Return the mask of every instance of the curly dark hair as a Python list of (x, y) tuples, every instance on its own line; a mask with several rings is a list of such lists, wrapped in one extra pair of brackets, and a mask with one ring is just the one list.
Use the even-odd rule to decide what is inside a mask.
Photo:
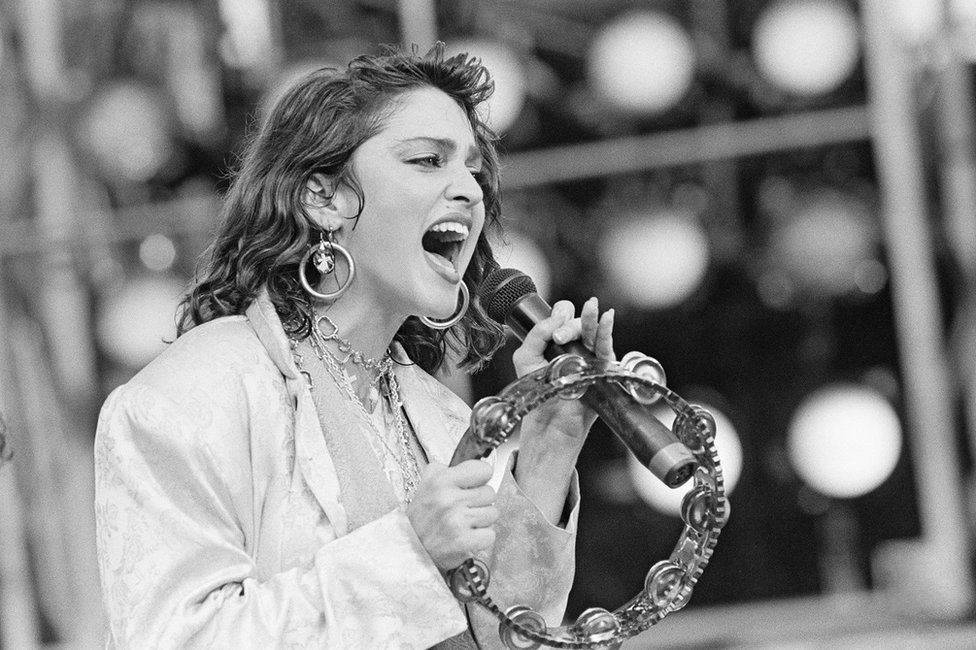
[[(398, 96), (416, 88), (435, 87), (453, 98), (467, 115), (483, 159), (483, 169), (477, 180), (483, 192), (486, 223), (463, 279), (474, 297), (485, 275), (497, 266), (486, 233), (501, 226), (497, 138), (475, 109), (492, 94), (495, 85), (480, 60), (465, 53), (446, 58), (441, 42), (424, 55), (390, 49), (379, 55), (364, 55), (352, 60), (344, 70), (321, 68), (302, 77), (281, 94), (248, 142), (224, 200), (215, 237), (201, 259), (196, 278), (181, 303), (178, 336), (195, 326), (222, 316), (243, 313), (264, 285), (289, 335), (303, 337), (308, 335), (314, 319), (312, 303), (299, 282), (298, 264), (308, 247), (320, 240), (321, 231), (308, 216), (302, 200), (303, 191), (313, 174), (322, 173), (350, 186), (359, 197), (360, 213), (365, 199), (348, 166), (353, 151), (382, 128)], [(486, 315), (475, 298), (461, 321), (447, 331), (432, 330), (415, 317), (408, 317), (395, 336), (413, 361), (429, 372), (435, 372), (443, 362), (448, 346), (461, 357), (461, 366), (473, 370), (483, 365), (504, 341), (504, 330)]]

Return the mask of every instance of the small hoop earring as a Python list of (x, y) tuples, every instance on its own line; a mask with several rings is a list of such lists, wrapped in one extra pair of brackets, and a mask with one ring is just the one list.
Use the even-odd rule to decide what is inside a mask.
[(437, 321), (425, 316), (421, 316), (420, 319), (423, 324), (433, 329), (440, 330), (448, 329), (460, 321), (465, 314), (468, 308), (470, 300), (470, 292), (463, 280), (459, 285), (461, 297), (461, 305), (455, 313), (445, 321)]
[[(348, 289), (352, 282), (355, 274), (355, 265), (353, 257), (348, 250), (334, 241), (333, 231), (329, 230), (323, 235), (320, 231), (320, 242), (315, 246), (311, 246), (299, 262), (299, 275), (301, 283), (306, 292), (314, 298), (324, 302), (334, 302)], [(308, 280), (306, 272), (307, 267), (310, 262), (315, 266), (320, 275), (324, 276), (334, 272), (336, 268), (335, 258), (337, 254), (344, 258), (348, 267), (348, 275), (344, 283), (335, 291), (326, 293), (318, 291)]]

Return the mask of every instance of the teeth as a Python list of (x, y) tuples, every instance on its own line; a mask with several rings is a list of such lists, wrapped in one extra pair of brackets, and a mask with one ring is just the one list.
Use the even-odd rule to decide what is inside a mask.
[(470, 231), (466, 225), (458, 222), (442, 222), (431, 227), (429, 231), (436, 232), (452, 232), (457, 233), (465, 237), (467, 237)]

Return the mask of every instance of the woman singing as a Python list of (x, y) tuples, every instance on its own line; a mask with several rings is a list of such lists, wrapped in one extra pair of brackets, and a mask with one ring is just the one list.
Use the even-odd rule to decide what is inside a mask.
[[(107, 399), (100, 415), (96, 440), (98, 550), (112, 646), (128, 648), (369, 648), (496, 647), (498, 622), (479, 605), (460, 606), (445, 580), (448, 571), (475, 554), (491, 567), (493, 597), (501, 603), (524, 603), (559, 625), (572, 581), (578, 492), (574, 464), (595, 414), (575, 401), (546, 404), (522, 421), (519, 446), (497, 491), (488, 484), (493, 468), (480, 459), (447, 466), (469, 419), (469, 408), (433, 377), (451, 346), (469, 369), (488, 361), (504, 334), (469, 297), (495, 264), (485, 232), (499, 220), (498, 164), (493, 135), (476, 110), (493, 89), (486, 69), (465, 54), (446, 59), (440, 45), (424, 56), (396, 53), (354, 59), (344, 71), (324, 69), (309, 74), (281, 94), (248, 144), (223, 205), (220, 224), (195, 282), (184, 299), (178, 338), (166, 351)], [(513, 357), (519, 375), (541, 368), (546, 343), (579, 338), (599, 356), (612, 359), (612, 311), (602, 315), (593, 298), (579, 310), (563, 300), (528, 335)]]

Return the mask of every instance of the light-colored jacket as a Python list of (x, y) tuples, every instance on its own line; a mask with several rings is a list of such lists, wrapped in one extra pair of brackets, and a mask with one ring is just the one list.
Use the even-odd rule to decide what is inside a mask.
[[(97, 543), (105, 604), (110, 622), (109, 648), (427, 648), (466, 629), (467, 618), (399, 507), (350, 532), (336, 474), (307, 384), (295, 365), (282, 326), (270, 302), (262, 295), (243, 316), (223, 317), (191, 329), (125, 385), (114, 390), (101, 410), (95, 442)], [(508, 474), (499, 487), (497, 503), (502, 512), (493, 556), (490, 595), (502, 607), (523, 603), (543, 613), (550, 625), (559, 625), (573, 577), (578, 488), (574, 477), (565, 529), (549, 525)], [(396, 369), (409, 419), (429, 460), (447, 464), (468, 422), (468, 406), (433, 378), (411, 364)], [(477, 638), (484, 647), (498, 647), (497, 621), (478, 604), (470, 607)]]

